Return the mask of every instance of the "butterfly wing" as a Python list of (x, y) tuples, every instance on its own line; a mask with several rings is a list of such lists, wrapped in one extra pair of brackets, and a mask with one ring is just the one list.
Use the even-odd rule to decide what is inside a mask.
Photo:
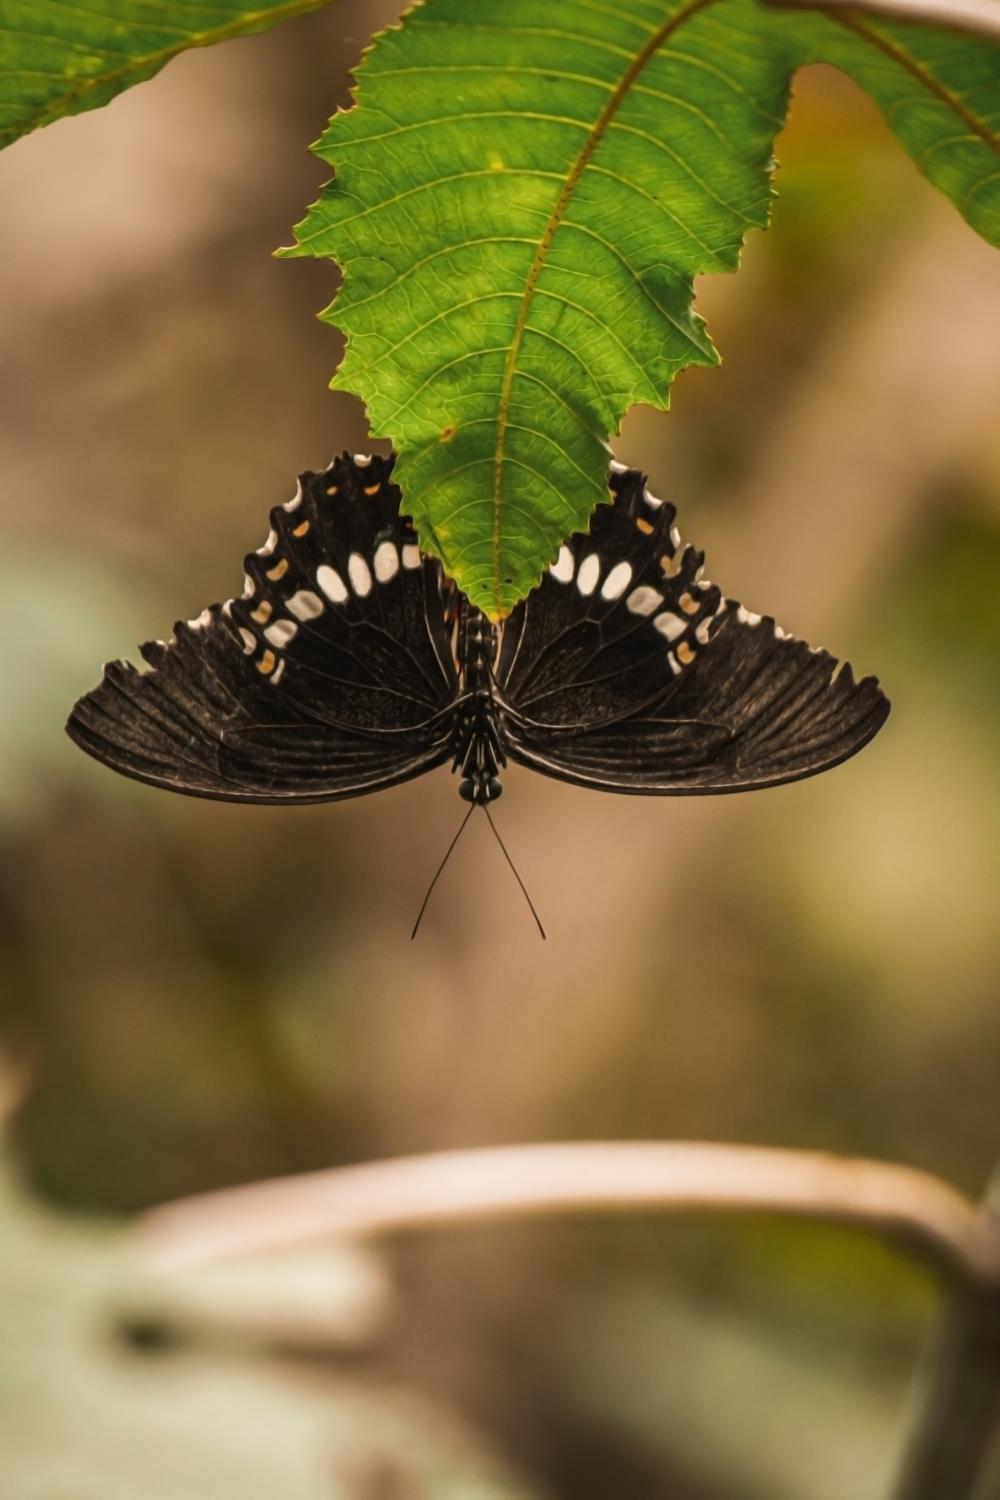
[(817, 773), (853, 755), (878, 731), (890, 708), (874, 677), (856, 683), (849, 666), (786, 635), (772, 620), (749, 613), (701, 576), (702, 554), (681, 543), (672, 507), (650, 496), (639, 473), (616, 468), (611, 475), (614, 504), (597, 510), (589, 534), (571, 537), (538, 589), (506, 621), (495, 670), (504, 746), (512, 759), (556, 778), (606, 790), (653, 794), (729, 792), (778, 784)]
[(388, 481), (392, 462), (376, 457), (358, 463), (345, 454), (321, 474), (305, 473), (292, 500), (272, 510), (266, 543), (247, 557), (243, 597), (207, 608), (197, 620), (178, 624), (172, 641), (149, 643), (140, 649), (149, 671), (121, 662), (107, 665), (102, 683), (75, 705), (66, 728), (76, 744), (115, 770), (170, 790), (226, 800), (281, 803), (332, 800), (376, 790), (420, 774), (449, 758), (452, 710), (459, 689), (443, 611), (440, 567), (420, 554), (412, 525), (399, 515), (399, 490)]

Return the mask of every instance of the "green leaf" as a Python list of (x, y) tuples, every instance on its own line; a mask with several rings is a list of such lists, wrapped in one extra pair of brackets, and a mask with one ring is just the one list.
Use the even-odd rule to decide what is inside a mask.
[(711, 341), (691, 305), (695, 274), (735, 269), (746, 230), (767, 223), (773, 139), (784, 122), (791, 76), (802, 62), (825, 58), (845, 69), (873, 94), (926, 175), (949, 194), (981, 233), (1000, 241), (999, 49), (974, 38), (860, 17), (774, 13), (750, 0), (511, 0), (495, 8), (459, 0), (429, 0), (381, 37), (358, 71), (358, 107), (336, 116), (316, 149), (337, 174), (296, 232), (294, 253), (333, 257), (343, 269), (344, 285), (327, 317), (348, 334), (348, 353), (333, 383), (364, 397), (375, 433), (392, 439), (399, 454), (397, 476), (424, 542), (474, 602), (498, 619), (529, 591), (567, 533), (584, 528), (595, 505), (606, 500), (607, 437), (637, 401), (666, 408), (670, 381), (684, 365), (715, 362)]
[(37, 0), (0, 0), (0, 75), (5, 81), (0, 100), (0, 148), (41, 126), (71, 114), (104, 105), (128, 87), (154, 76), (171, 58), (188, 49), (270, 29), (285, 19), (319, 8), (330, 0), (186, 0), (182, 6), (167, 0)]

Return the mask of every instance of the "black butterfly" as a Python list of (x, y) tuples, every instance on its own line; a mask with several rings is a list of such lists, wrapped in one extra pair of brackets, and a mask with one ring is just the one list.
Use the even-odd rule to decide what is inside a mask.
[(673, 507), (648, 494), (641, 474), (614, 464), (610, 478), (614, 502), (595, 511), (589, 533), (570, 537), (538, 587), (499, 625), (492, 625), (422, 551), (390, 478), (392, 460), (342, 455), (321, 474), (303, 473), (294, 499), (272, 510), (270, 536), (247, 560), (244, 594), (177, 626), (173, 638), (140, 647), (147, 671), (122, 661), (107, 665), (102, 683), (76, 703), (66, 727), (77, 745), (119, 772), (174, 791), (234, 801), (285, 803), (333, 800), (379, 790), (450, 762), (463, 799), (484, 806), (501, 794), (500, 774), (508, 759), (554, 777), (605, 791), (651, 794), (735, 792), (812, 776), (854, 754), (878, 731), (889, 709), (874, 677), (856, 682), (849, 667), (787, 635), (770, 619), (749, 613), (701, 576), (702, 554), (680, 542)]

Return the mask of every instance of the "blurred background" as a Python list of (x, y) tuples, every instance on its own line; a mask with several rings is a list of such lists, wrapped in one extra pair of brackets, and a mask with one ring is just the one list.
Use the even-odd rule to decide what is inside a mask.
[(325, 387), (339, 357), (337, 336), (314, 319), (336, 288), (332, 266), (271, 260), (327, 174), (306, 149), (348, 89), (347, 69), (392, 5), (350, 0), (272, 33), (185, 56), (105, 110), (50, 126), (0, 157), (6, 314), (3, 390), (5, 692), (0, 710), (0, 956), (4, 1146), (0, 1190), (0, 1454), (5, 1500), (458, 1500), (880, 1500), (918, 1404), (937, 1300), (926, 1276), (861, 1237), (820, 1227), (635, 1219), (454, 1232), (374, 1251), (306, 1254), (171, 1302), (130, 1284), (121, 1251), (137, 1211), (178, 1195), (281, 1173), (449, 1146), (566, 1138), (700, 1138), (834, 1149), (913, 1163), (979, 1196), (997, 1155), (1000, 1084), (994, 793), (1000, 541), (1000, 269), (996, 258), (917, 174), (870, 101), (839, 74), (812, 68), (798, 77), (770, 233), (751, 237), (740, 276), (702, 281), (698, 296), (725, 365), (680, 376), (669, 415), (635, 411), (615, 447), (669, 499), (726, 591), (881, 678), (895, 706), (887, 728), (859, 758), (816, 780), (748, 797), (657, 801), (604, 797), (511, 770), (498, 820), (550, 933), (542, 945), (487, 829), (472, 824), (411, 947), (409, 926), (460, 810), (447, 774), (334, 808), (241, 808), (173, 798), (116, 777), (75, 750), (61, 732), (67, 709), (110, 659), (238, 588), (242, 561), (299, 470), (367, 445), (363, 410)]

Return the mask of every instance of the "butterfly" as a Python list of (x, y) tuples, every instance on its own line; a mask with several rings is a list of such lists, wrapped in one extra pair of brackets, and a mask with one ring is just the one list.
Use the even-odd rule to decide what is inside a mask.
[(702, 575), (703, 554), (680, 539), (674, 507), (652, 496), (641, 473), (615, 463), (608, 478), (613, 502), (597, 508), (588, 533), (569, 537), (535, 590), (498, 625), (473, 606), (420, 545), (391, 477), (393, 459), (342, 454), (321, 473), (303, 472), (293, 498), (271, 510), (268, 539), (246, 558), (243, 594), (176, 625), (172, 638), (142, 645), (143, 670), (124, 660), (107, 664), (101, 684), (75, 703), (66, 730), (82, 749), (120, 773), (176, 792), (231, 801), (286, 804), (328, 801), (374, 792), (450, 763), (463, 799), (484, 808), (501, 794), (501, 775), (508, 760), (581, 787), (632, 794), (726, 793), (771, 786), (816, 774), (854, 755), (880, 729), (890, 707), (873, 676), (856, 681), (850, 668), (727, 597)]

